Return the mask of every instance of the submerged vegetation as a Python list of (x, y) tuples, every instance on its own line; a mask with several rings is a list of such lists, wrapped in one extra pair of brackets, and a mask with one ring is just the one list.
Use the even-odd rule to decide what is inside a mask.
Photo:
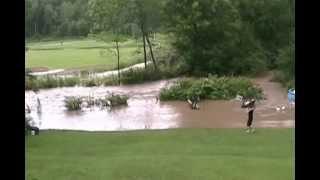
[(81, 97), (69, 96), (71, 97), (66, 97), (64, 101), (65, 103), (65, 107), (66, 107), (68, 111), (72, 111), (81, 110), (81, 105), (83, 101)]
[(107, 96), (106, 96), (103, 98), (95, 98), (91, 96), (83, 97), (77, 96), (79, 97), (73, 96), (65, 97), (64, 103), (65, 101), (65, 107), (66, 107), (68, 111), (74, 111), (81, 110), (83, 106), (84, 107), (90, 107), (95, 105), (103, 107), (111, 107), (123, 105), (127, 105), (127, 101), (129, 98), (129, 97), (125, 95), (112, 94)]
[(177, 81), (174, 85), (167, 88), (163, 88), (160, 93), (160, 100), (185, 100), (189, 98), (194, 95), (198, 96), (202, 99), (223, 100), (228, 100), (234, 98), (238, 95), (249, 98), (255, 98), (259, 100), (263, 98), (262, 89), (258, 87), (253, 85), (250, 80), (245, 78), (239, 77), (221, 77), (214, 76), (207, 78), (199, 78), (201, 79), (190, 78)]
[(124, 95), (117, 95), (111, 94), (111, 96), (107, 96), (106, 98), (110, 103), (111, 107), (112, 106), (127, 105), (127, 101), (129, 98), (128, 96)]

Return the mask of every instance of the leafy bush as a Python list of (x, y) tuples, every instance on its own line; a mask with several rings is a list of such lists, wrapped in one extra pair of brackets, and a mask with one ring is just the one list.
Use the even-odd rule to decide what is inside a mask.
[(83, 101), (81, 97), (69, 96), (71, 97), (66, 97), (64, 101), (65, 103), (65, 107), (68, 108), (66, 109), (70, 111), (81, 110), (81, 105)]
[(179, 81), (171, 87), (167, 88), (163, 88), (160, 93), (160, 100), (185, 100), (195, 95), (200, 97), (201, 99), (224, 100), (228, 100), (236, 97), (236, 95), (239, 95), (250, 98), (262, 99), (262, 89), (253, 85), (248, 79), (239, 77), (235, 78), (225, 77), (220, 77), (212, 76), (214, 77), (195, 79), (184, 79)]
[(273, 80), (279, 82), (285, 87), (289, 89), (292, 88), (294, 88), (295, 84), (294, 81), (295, 83), (295, 57), (294, 50), (295, 52), (295, 47), (293, 44), (292, 46), (288, 46), (279, 50), (279, 55), (277, 61), (277, 67), (278, 71), (275, 71)]
[(276, 82), (278, 82), (282, 84), (282, 86), (287, 88), (287, 90), (295, 87), (295, 81), (294, 77), (287, 76), (283, 71), (275, 71), (273, 72), (273, 76), (271, 80), (271, 81)]
[(110, 101), (110, 105), (113, 106), (123, 105), (127, 105), (127, 101), (129, 98), (128, 96), (122, 95), (112, 95), (114, 94), (110, 95), (112, 96), (106, 97), (106, 100)]

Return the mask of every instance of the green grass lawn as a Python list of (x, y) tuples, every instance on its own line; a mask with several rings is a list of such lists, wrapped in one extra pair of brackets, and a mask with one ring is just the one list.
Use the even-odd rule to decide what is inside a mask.
[[(34, 68), (45, 67), (51, 69), (95, 69), (112, 70), (117, 68), (117, 58), (114, 47), (114, 42), (106, 43), (101, 41), (97, 41), (93, 39), (81, 39), (77, 40), (64, 40), (62, 46), (59, 41), (54, 41), (32, 42), (27, 44), (29, 50), (26, 56), (27, 59), (26, 64), (26, 68)], [(120, 43), (120, 61), (121, 67), (126, 67), (144, 61), (143, 54), (143, 49), (141, 40), (128, 39), (130, 40)], [(155, 51), (155, 56), (157, 57), (159, 50), (156, 45), (160, 42), (162, 45), (162, 49), (168, 48), (166, 36), (162, 35), (157, 35), (158, 39), (154, 42), (157, 44), (153, 47)]]
[(61, 131), (47, 131), (41, 132), (40, 136), (30, 136), (26, 138), (26, 161), (27, 175), (29, 180), (97, 180), (204, 180), (293, 180), (293, 129), (258, 129), (255, 134), (247, 134), (241, 129), (175, 129), (171, 130), (144, 131), (97, 133)]
[[(102, 68), (106, 70), (117, 69), (117, 56), (111, 51), (105, 47), (111, 47), (114, 45), (112, 43), (108, 44), (101, 42), (93, 40), (74, 40), (72, 41), (65, 41), (61, 47), (60, 42), (56, 41), (33, 43), (28, 44), (29, 50), (27, 54), (27, 61), (26, 65), (28, 68), (45, 67), (52, 69), (73, 69), (92, 68), (97, 67)], [(136, 42), (132, 40), (120, 44), (120, 61), (122, 66), (127, 66), (138, 63), (143, 61), (143, 56), (142, 52), (137, 54), (138, 47)]]

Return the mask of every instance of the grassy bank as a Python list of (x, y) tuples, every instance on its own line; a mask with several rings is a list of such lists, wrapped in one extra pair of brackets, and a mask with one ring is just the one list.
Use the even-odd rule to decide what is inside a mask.
[[(38, 77), (34, 76), (30, 76), (26, 75), (25, 80), (25, 89), (28, 90), (47, 89), (59, 87), (70, 87), (78, 85), (88, 87), (106, 85), (104, 86), (109, 86), (118, 85), (119, 83), (117, 73), (111, 76), (105, 77), (88, 77), (86, 73), (80, 77), (77, 76), (73, 77), (66, 77), (66, 78), (50, 76), (51, 75)], [(128, 71), (121, 72), (121, 76), (120, 81), (121, 84), (136, 84), (163, 79), (171, 78), (176, 77), (182, 75), (182, 71), (176, 67), (171, 67), (163, 65), (159, 66), (159, 70), (157, 72), (153, 67), (151, 63), (147, 68), (148, 69), (142, 68), (138, 69), (132, 69)]]
[[(113, 51), (106, 49), (112, 47), (112, 43), (105, 45), (98, 41), (90, 40), (79, 40), (77, 41), (64, 42), (61, 46), (59, 42), (54, 42), (40, 43), (30, 46), (30, 49), (27, 54), (27, 60), (26, 67), (30, 68), (41, 67), (46, 67), (50, 69), (74, 69), (93, 68), (98, 66), (103, 69), (108, 70), (115, 69), (117, 66), (117, 60), (115, 55)], [(134, 41), (129, 42), (133, 46), (129, 46), (125, 44), (121, 44), (120, 51), (121, 58), (120, 60), (122, 66), (127, 66), (141, 62), (142, 62), (143, 57), (142, 53), (138, 52), (136, 47)]]
[[(28, 50), (26, 57), (26, 67), (29, 68), (40, 68), (39, 67), (51, 69), (96, 69), (100, 71), (112, 70), (117, 68), (117, 61), (116, 50), (114, 49), (115, 45), (111, 42), (107, 43), (88, 38), (86, 39), (76, 39), (60, 41), (49, 41), (31, 42), (27, 44)], [(120, 63), (121, 67), (126, 67), (143, 61), (143, 48), (141, 40), (130, 39), (120, 44)], [(165, 42), (165, 36), (159, 34), (158, 39), (153, 41), (155, 50), (159, 50), (164, 49), (168, 46)], [(156, 58), (159, 55), (158, 51), (155, 51)], [(162, 43), (160, 48), (159, 43)]]
[(247, 134), (241, 129), (178, 129), (174, 130), (142, 131), (115, 133), (100, 133), (52, 131), (41, 132), (40, 136), (32, 136), (26, 137), (26, 166), (28, 179), (64, 180), (69, 179), (85, 180), (90, 179), (98, 180), (102, 179), (131, 180), (161, 180), (165, 179), (176, 180), (213, 180), (289, 180), (293, 178), (293, 142), (292, 129), (260, 129), (254, 134)]

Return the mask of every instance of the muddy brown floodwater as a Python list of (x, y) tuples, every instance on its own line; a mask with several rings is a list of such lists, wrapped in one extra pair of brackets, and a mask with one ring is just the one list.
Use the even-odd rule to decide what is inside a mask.
[[(191, 110), (189, 106), (186, 102), (177, 101), (163, 102), (157, 102), (156, 97), (159, 93), (161, 88), (171, 84), (175, 79), (170, 80), (163, 80), (137, 85), (128, 85), (108, 87), (78, 87), (58, 88), (47, 90), (41, 90), (37, 95), (30, 91), (25, 92), (26, 103), (31, 107), (32, 111), (31, 115), (40, 129), (59, 129), (74, 130), (97, 131), (131, 130), (140, 129), (157, 129), (180, 128), (244, 128), (247, 118), (247, 114), (245, 110), (240, 108), (240, 102), (235, 100), (231, 101), (216, 101), (206, 100), (200, 102), (200, 110)], [(294, 126), (294, 108), (288, 108), (286, 92), (278, 83), (269, 82), (270, 75), (252, 80), (263, 88), (267, 99), (257, 103), (257, 107), (254, 116), (254, 125), (257, 127), (270, 127), (277, 128)], [(112, 110), (102, 109), (96, 107), (89, 109), (84, 109), (78, 112), (67, 112), (64, 106), (64, 96), (87, 96), (90, 94), (96, 97), (101, 97), (106, 95), (110, 92), (129, 95), (128, 106), (113, 108)], [(36, 97), (40, 99), (42, 106), (42, 113), (38, 114), (36, 110), (37, 104)], [(286, 106), (284, 110), (277, 111), (276, 107), (282, 105)]]

